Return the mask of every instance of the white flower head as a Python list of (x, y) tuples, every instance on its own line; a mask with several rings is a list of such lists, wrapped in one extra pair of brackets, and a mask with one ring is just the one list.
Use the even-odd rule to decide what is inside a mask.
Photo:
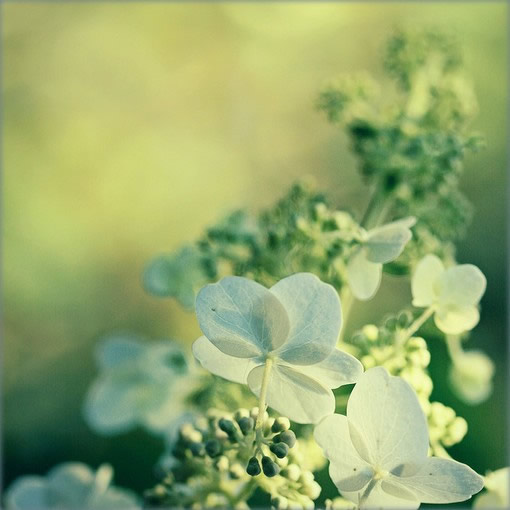
[(227, 277), (214, 284), (205, 286), (198, 294), (196, 304), (197, 317), (204, 335), (193, 343), (193, 353), (202, 366), (211, 372), (232, 381), (247, 384), (254, 393), (259, 396), (266, 364), (271, 364), (267, 394), (268, 405), (289, 418), (300, 423), (315, 423), (335, 410), (335, 399), (331, 389), (356, 381), (362, 370), (362, 365), (357, 359), (335, 348), (341, 325), (341, 310), (339, 296), (333, 287), (320, 281), (316, 276), (308, 273), (299, 273), (283, 279), (269, 289), (253, 281), (240, 277)]
[(409, 217), (373, 229), (368, 231), (362, 230), (362, 236), (363, 240), (360, 246), (355, 249), (347, 264), (347, 279), (352, 292), (357, 299), (364, 300), (371, 299), (377, 291), (381, 281), (383, 264), (394, 260), (401, 254), (412, 235), (410, 228), (416, 223), (415, 217)]
[(458, 334), (472, 329), (479, 323), (479, 312), (477, 306), (486, 289), (486, 279), (482, 272), (474, 265), (466, 264), (445, 268), (441, 260), (434, 255), (426, 255), (418, 264), (413, 275), (411, 284), (413, 299), (413, 305), (417, 307), (434, 307), (435, 311), (434, 319), (438, 328), (446, 334)]
[(68, 462), (57, 466), (50, 471), (46, 477), (38, 476), (23, 476), (14, 481), (6, 492), (5, 499), (6, 509), (11, 510), (76, 509), (139, 509), (141, 506), (135, 494), (130, 491), (116, 487), (110, 485), (113, 475), (113, 471), (110, 465), (104, 464), (94, 472), (85, 464), (74, 462)]
[(476, 498), (472, 508), (487, 508), (491, 509), (502, 508), (509, 508), (510, 504), (510, 468), (506, 467), (497, 470), (490, 473), (485, 476), (485, 491)]
[(87, 395), (84, 408), (85, 417), (89, 425), (98, 433), (108, 435), (124, 432), (139, 425), (156, 434), (164, 433), (173, 420), (184, 410), (183, 394), (182, 387), (190, 384), (186, 359), (178, 345), (174, 342), (167, 340), (150, 343), (139, 341), (136, 337), (121, 336), (108, 338), (99, 345), (98, 360), (100, 371), (99, 377), (94, 381)]
[(384, 367), (368, 369), (359, 379), (350, 396), (347, 407), (347, 416), (336, 414), (326, 417), (315, 429), (315, 438), (330, 461), (330, 476), (343, 496), (359, 504), (363, 508), (418, 508), (420, 503), (450, 503), (466, 500), (483, 488), (483, 479), (469, 467), (456, 461), (428, 456), (429, 439), (426, 420), (416, 395), (409, 384), (401, 378), (390, 376)]
[(486, 400), (490, 395), (492, 391), (492, 380), (495, 369), (493, 361), (487, 355), (482, 352), (477, 350), (462, 352), (455, 357), (449, 372), (449, 378), (451, 386), (459, 398), (472, 405), (478, 404)]

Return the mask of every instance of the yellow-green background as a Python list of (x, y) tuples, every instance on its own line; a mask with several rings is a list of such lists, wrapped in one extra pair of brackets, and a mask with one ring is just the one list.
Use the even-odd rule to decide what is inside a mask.
[[(173, 337), (188, 345), (199, 334), (193, 315), (180, 310), (176, 303), (147, 296), (139, 285), (142, 267), (153, 256), (196, 238), (204, 227), (232, 209), (246, 206), (255, 211), (272, 203), (300, 176), (312, 174), (338, 205), (362, 212), (368, 200), (345, 138), (313, 110), (316, 90), (335, 74), (367, 69), (380, 78), (382, 45), (394, 27), (439, 26), (456, 32), (464, 46), (467, 66), (479, 97), (480, 113), (472, 127), (487, 136), (487, 150), (469, 158), (462, 187), (477, 209), (467, 237), (459, 246), (458, 260), (478, 264), (489, 280), (480, 324), (472, 334), (471, 346), (482, 348), (497, 360), (496, 393), (487, 403), (473, 409), (456, 400), (444, 382), (445, 352), (443, 345), (433, 345), (432, 373), (436, 378), (435, 398), (451, 405), (470, 422), (469, 435), (452, 453), (479, 471), (501, 467), (505, 462), (506, 381), (506, 299), (507, 293), (506, 208), (507, 186), (506, 3), (496, 3), (203, 3), (9, 3), (3, 5), (3, 356), (4, 464), (6, 482), (23, 473), (43, 473), (60, 461), (113, 462), (118, 483), (140, 489), (151, 484), (151, 467), (161, 451), (159, 442), (140, 431), (111, 439), (100, 438), (87, 429), (81, 415), (82, 399), (95, 373), (93, 350), (95, 342), (110, 331), (135, 331), (150, 338)], [(377, 298), (367, 306), (356, 308), (349, 328), (376, 319), (409, 301), (409, 284), (386, 279)]]

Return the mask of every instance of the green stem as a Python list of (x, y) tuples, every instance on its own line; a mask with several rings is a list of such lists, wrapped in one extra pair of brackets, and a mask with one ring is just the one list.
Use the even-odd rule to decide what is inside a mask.
[(247, 482), (237, 495), (232, 502), (232, 507), (239, 503), (243, 502), (250, 498), (257, 486), (256, 478), (252, 478), (251, 480)]
[(414, 321), (406, 330), (404, 330), (399, 338), (399, 342), (402, 344), (416, 333), (421, 327), (432, 315), (435, 311), (435, 306), (430, 306), (416, 319)]
[(264, 415), (266, 408), (266, 400), (268, 385), (269, 385), (270, 375), (273, 363), (273, 359), (269, 356), (266, 360), (263, 376), (261, 389), (259, 401), (258, 412), (256, 424), (257, 435), (260, 428), (262, 428), (264, 421)]
[(454, 365), (456, 361), (463, 353), (463, 350), (461, 344), (460, 336), (456, 335), (446, 335), (446, 340), (447, 350), (451, 360)]

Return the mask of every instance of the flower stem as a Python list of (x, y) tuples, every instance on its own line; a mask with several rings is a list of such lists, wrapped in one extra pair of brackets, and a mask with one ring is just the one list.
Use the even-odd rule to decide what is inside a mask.
[(406, 330), (402, 331), (402, 335), (399, 339), (400, 343), (404, 343), (408, 339), (414, 335), (421, 327), (432, 315), (435, 311), (435, 306), (430, 306), (416, 319), (414, 321)]
[(454, 365), (456, 360), (463, 354), (463, 350), (461, 344), (460, 336), (456, 335), (446, 335), (446, 340), (447, 350), (451, 360)]
[(263, 425), (264, 419), (264, 415), (266, 408), (266, 400), (268, 385), (269, 385), (270, 375), (273, 363), (273, 359), (269, 356), (266, 360), (263, 376), (261, 389), (259, 401), (258, 412), (256, 423), (256, 430), (260, 429)]

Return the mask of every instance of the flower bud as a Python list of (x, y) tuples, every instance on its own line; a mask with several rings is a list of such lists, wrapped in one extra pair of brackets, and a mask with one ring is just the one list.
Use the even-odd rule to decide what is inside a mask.
[(205, 455), (205, 451), (204, 444), (202, 443), (194, 442), (189, 445), (189, 448), (193, 456), (197, 456), (201, 457)]
[(289, 451), (289, 446), (284, 442), (277, 442), (279, 443), (274, 443), (270, 445), (270, 451), (275, 454), (278, 458), (282, 459), (282, 458), (286, 457)]
[(216, 466), (219, 471), (227, 471), (229, 468), (229, 459), (224, 455), (222, 455), (216, 460), (215, 464)]
[(296, 437), (293, 431), (289, 430), (285, 430), (287, 431), (283, 431), (277, 435), (273, 438), (274, 442), (277, 443), (282, 442), (288, 445), (289, 448), (292, 448), (296, 443)]
[(239, 419), (238, 424), (241, 431), (244, 436), (248, 435), (254, 428), (255, 422), (253, 418), (249, 417), (243, 417)]
[(271, 430), (276, 433), (284, 431), (289, 429), (290, 427), (290, 422), (288, 418), (284, 417), (278, 417), (272, 426)]
[(264, 456), (262, 459), (262, 469), (264, 473), (267, 477), (273, 477), (279, 474), (280, 470), (280, 468), (270, 457)]
[(248, 464), (246, 470), (247, 474), (251, 476), (256, 476), (260, 474), (261, 472), (261, 468), (259, 462), (256, 457), (253, 457), (249, 459)]
[(299, 479), (301, 474), (301, 470), (299, 466), (296, 464), (289, 464), (281, 473), (284, 477), (290, 480), (295, 482)]
[(212, 458), (216, 457), (217, 456), (221, 454), (222, 448), (220, 442), (216, 439), (209, 439), (205, 444), (205, 450), (208, 455)]
[(271, 500), (271, 506), (277, 510), (285, 510), (289, 507), (289, 503), (288, 499), (282, 496), (276, 496), (278, 497), (273, 497)]
[(373, 324), (368, 324), (363, 327), (361, 331), (367, 339), (371, 342), (375, 342), (378, 338), (379, 333), (379, 329)]

